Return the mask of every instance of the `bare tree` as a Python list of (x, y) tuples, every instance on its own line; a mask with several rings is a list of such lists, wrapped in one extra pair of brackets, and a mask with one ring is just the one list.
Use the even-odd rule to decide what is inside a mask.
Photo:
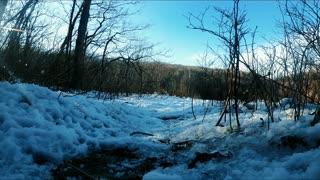
[(90, 15), (89, 13), (90, 13), (91, 0), (84, 0), (82, 5), (82, 9), (80, 19), (78, 30), (73, 61), (73, 72), (72, 74), (70, 87), (75, 88), (80, 88), (83, 78), (84, 74), (83, 65), (84, 67), (85, 47), (85, 40), (87, 31), (87, 27)]
[(219, 28), (218, 30), (214, 30), (209, 28), (206, 24), (205, 17), (209, 8), (208, 8), (201, 14), (197, 16), (190, 14), (189, 17), (189, 24), (188, 28), (202, 31), (210, 34), (218, 38), (225, 46), (229, 55), (228, 59), (229, 67), (231, 72), (230, 83), (230, 88), (224, 109), (216, 125), (220, 125), (219, 124), (222, 118), (226, 112), (227, 106), (229, 106), (233, 98), (234, 104), (235, 113), (236, 117), (237, 127), (240, 128), (240, 124), (238, 115), (239, 107), (238, 105), (239, 101), (239, 94), (238, 90), (240, 86), (240, 65), (241, 43), (244, 39), (244, 36), (249, 33), (249, 29), (245, 28), (246, 18), (246, 13), (239, 10), (239, 0), (233, 0), (233, 9), (231, 10), (216, 8), (215, 7), (215, 11), (219, 13), (220, 17), (215, 19)]
[(309, 86), (309, 81), (308, 72), (319, 67), (320, 57), (320, 2), (316, 0), (305, 1), (307, 0), (300, 0), (298, 1), (286, 1), (279, 4), (282, 12), (283, 18), (282, 26), (284, 34), (284, 39), (281, 44), (286, 52), (282, 62), (284, 70), (289, 78), (288, 81), (289, 86), (294, 90), (290, 94), (293, 99), (292, 103), (295, 110), (294, 116), (297, 121), (303, 112), (304, 103), (307, 101), (307, 97)]
[(8, 42), (7, 43), (7, 45), (5, 53), (5, 64), (9, 67), (7, 68), (15, 69), (12, 67), (17, 66), (22, 64), (18, 62), (19, 56), (19, 52), (21, 49), (22, 31), (27, 28), (28, 22), (30, 22), (30, 19), (35, 10), (36, 5), (38, 4), (38, 0), (34, 1), (32, 0), (28, 0), (23, 6), (22, 4), (21, 10), (12, 17), (5, 21), (4, 25), (11, 23), (15, 29), (18, 29), (16, 31), (10, 30), (6, 38)]
[[(71, 53), (71, 48), (72, 38), (76, 23), (78, 19), (81, 12), (82, 6), (76, 11), (77, 0), (73, 0), (71, 9), (69, 13), (70, 15), (68, 25), (68, 29), (67, 34), (63, 42), (60, 47), (60, 54), (63, 53), (68, 54), (66, 55), (70, 57)], [(64, 4), (60, 5), (63, 6), (63, 5)]]

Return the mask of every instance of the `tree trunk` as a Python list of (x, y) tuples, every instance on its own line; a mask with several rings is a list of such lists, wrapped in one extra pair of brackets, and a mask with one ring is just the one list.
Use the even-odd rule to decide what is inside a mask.
[(239, 97), (238, 92), (238, 88), (240, 88), (240, 72), (239, 68), (240, 56), (240, 51), (239, 32), (238, 33), (239, 26), (239, 22), (238, 12), (239, 8), (238, 6), (239, 0), (235, 0), (234, 3), (234, 26), (234, 46), (233, 48), (234, 56), (236, 63), (235, 69), (234, 86), (233, 84), (234, 90), (235, 109), (236, 120), (238, 128), (240, 128), (239, 116), (238, 107), (238, 101)]
[(72, 35), (76, 21), (77, 20), (79, 15), (81, 11), (81, 7), (78, 11), (74, 18), (76, 3), (77, 0), (73, 0), (73, 2), (70, 14), (68, 29), (67, 35), (64, 40), (62, 44), (61, 43), (60, 52), (61, 54), (66, 53), (69, 57), (71, 49)]
[(85, 53), (84, 48), (88, 22), (90, 14), (88, 13), (90, 12), (91, 0), (84, 0), (83, 3), (83, 8), (81, 14), (78, 31), (75, 48), (73, 63), (73, 70), (70, 87), (73, 88), (81, 88), (84, 75), (84, 59)]

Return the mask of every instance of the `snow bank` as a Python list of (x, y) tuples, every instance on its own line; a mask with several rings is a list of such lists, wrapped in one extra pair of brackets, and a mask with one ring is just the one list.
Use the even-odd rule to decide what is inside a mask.
[(138, 140), (144, 137), (132, 137), (128, 135), (135, 131), (145, 131), (147, 128), (150, 132), (154, 128), (158, 128), (164, 125), (159, 121), (155, 121), (155, 118), (149, 117), (143, 110), (123, 104), (112, 104), (112, 102), (107, 102), (103, 103), (97, 100), (90, 100), (83, 96), (66, 97), (60, 96), (58, 92), (53, 92), (48, 89), (34, 85), (24, 84), (10, 84), (3, 81), (0, 85), (0, 149), (0, 177), (6, 179), (18, 179), (33, 178), (46, 179), (51, 176), (49, 174), (49, 169), (55, 165), (75, 156), (85, 154), (90, 150), (104, 148), (113, 148), (127, 146), (135, 146), (140, 143), (147, 147), (149, 143)]

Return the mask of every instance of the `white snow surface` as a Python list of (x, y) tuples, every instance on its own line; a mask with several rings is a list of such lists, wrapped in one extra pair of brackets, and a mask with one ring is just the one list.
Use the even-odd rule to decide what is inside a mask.
[[(310, 127), (313, 116), (309, 115), (316, 107), (310, 104), (299, 121), (293, 121), (291, 111), (274, 110), (275, 122), (270, 124), (270, 130), (267, 129), (267, 114), (263, 102), (258, 102), (258, 110), (253, 113), (243, 107), (240, 116), (241, 132), (231, 132), (227, 122), (222, 121), (223, 127), (215, 127), (222, 108), (221, 102), (210, 102), (199, 100), (194, 100), (194, 111), (197, 118), (193, 117), (191, 107), (192, 99), (160, 95), (134, 95), (127, 97), (121, 97), (113, 101), (104, 101), (91, 97), (90, 92), (86, 95), (64, 96), (47, 88), (29, 84), (12, 84), (5, 82), (0, 82), (0, 179), (48, 179), (52, 178), (49, 171), (60, 163), (78, 155), (85, 155), (92, 150), (117, 148), (118, 147), (139, 148), (140, 153), (156, 157), (165, 156), (174, 160), (178, 164), (165, 168), (159, 167), (145, 174), (143, 179), (261, 179), (320, 179), (320, 150), (317, 144), (320, 138), (320, 123)], [(220, 160), (212, 159), (206, 162), (196, 164), (195, 168), (188, 168), (188, 164), (194, 158), (196, 153), (216, 152), (233, 154), (230, 158)], [(294, 150), (279, 145), (282, 136), (295, 135), (304, 138), (308, 147), (298, 147)], [(172, 143), (190, 141), (194, 142), (188, 150), (176, 155), (170, 154), (169, 145), (159, 142), (159, 140), (168, 140)], [(150, 133), (155, 136), (129, 135), (134, 132), (141, 132)], [(205, 117), (202, 116), (209, 106)], [(264, 120), (263, 127), (260, 118)], [(233, 120), (233, 126), (237, 125)]]

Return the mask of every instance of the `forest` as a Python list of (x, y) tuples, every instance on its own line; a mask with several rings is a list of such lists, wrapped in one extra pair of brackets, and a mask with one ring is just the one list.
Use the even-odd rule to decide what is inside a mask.
[[(272, 123), (280, 123), (289, 117), (295, 122), (300, 122), (304, 128), (318, 126), (320, 91), (320, 2), (316, 0), (277, 1), (281, 16), (281, 21), (277, 23), (277, 28), (282, 33), (278, 39), (268, 39), (268, 44), (257, 44), (256, 39), (258, 27), (250, 22), (240, 0), (229, 1), (230, 8), (211, 6), (198, 13), (185, 12), (186, 28), (196, 33), (208, 34), (217, 44), (208, 44), (193, 66), (163, 62), (158, 59), (165, 58), (170, 61), (170, 56), (167, 50), (157, 48), (158, 44), (140, 36), (149, 29), (149, 24), (136, 23), (131, 19), (139, 12), (138, 7), (141, 1), (72, 0), (68, 1), (60, 0), (51, 1), (43, 0), (0, 0), (0, 76), (2, 96), (0, 106), (8, 111), (0, 114), (0, 127), (6, 128), (5, 124), (12, 113), (9, 107), (10, 89), (18, 95), (11, 98), (17, 101), (24, 109), (37, 103), (45, 107), (42, 94), (49, 94), (48, 102), (53, 102), (53, 109), (73, 106), (68, 97), (74, 101), (76, 111), (49, 110), (40, 108), (40, 112), (45, 111), (43, 116), (53, 118), (55, 125), (71, 126), (70, 123), (81, 116), (79, 122), (84, 133), (89, 135), (84, 141), (88, 148), (83, 152), (75, 147), (77, 154), (90, 154), (92, 149), (100, 149), (114, 142), (92, 141), (88, 139), (96, 136), (91, 134), (82, 118), (81, 113), (85, 114), (83, 118), (104, 120), (99, 113), (104, 111), (121, 124), (104, 125), (92, 123), (89, 128), (113, 126), (122, 129), (131, 136), (140, 135), (149, 137), (153, 140), (170, 146), (169, 150), (162, 146), (166, 152), (195, 150), (196, 154), (188, 162), (184, 162), (181, 154), (171, 155), (179, 159), (162, 161), (159, 154), (150, 162), (151, 155), (141, 163), (148, 168), (135, 167), (135, 177), (147, 179), (176, 179), (188, 177), (188, 170), (183, 169), (184, 175), (177, 177), (173, 172), (180, 168), (179, 163), (188, 164), (188, 169), (216, 158), (221, 159), (233, 157), (230, 146), (227, 153), (218, 152), (212, 153), (191, 149), (205, 144), (206, 148), (212, 148), (203, 141), (181, 139), (175, 143), (172, 139), (161, 139), (164, 134), (169, 135), (169, 131), (156, 129), (147, 118), (155, 118), (177, 122), (173, 125), (181, 128), (178, 120), (184, 121), (193, 119), (199, 121), (191, 123), (202, 133), (208, 132), (201, 122), (219, 129), (210, 129), (211, 132), (220, 133), (219, 128), (226, 127), (225, 132), (232, 138), (235, 132), (245, 136), (245, 126), (255, 135), (255, 130), (244, 120), (255, 118), (260, 127), (266, 127), (269, 131)], [(309, 134), (304, 134), (297, 128), (295, 135), (280, 136), (281, 128), (275, 128), (272, 135), (279, 135), (281, 146), (301, 145), (304, 152), (318, 148), (320, 139), (314, 138), (319, 135), (312, 130), (307, 130)], [(51, 174), (56, 178), (69, 176), (62, 173), (66, 164), (65, 159), (78, 155), (73, 152), (50, 159), (48, 154), (37, 156), (39, 152), (30, 147), (21, 152), (32, 155), (34, 163), (42, 165), (47, 163), (60, 164)], [(144, 122), (161, 134), (159, 137), (152, 133), (145, 132), (148, 127), (133, 132), (121, 123), (130, 124), (127, 120), (131, 118), (135, 121), (134, 111), (140, 112)], [(78, 101), (73, 96), (93, 97), (107, 102), (108, 108), (101, 110), (96, 101), (91, 103), (98, 116), (80, 108), (91, 106), (89, 101)], [(232, 171), (229, 178), (258, 178), (260, 171), (250, 170), (251, 176), (237, 174), (233, 165), (229, 164)], [(17, 84), (22, 84), (28, 93), (38, 92), (40, 100), (32, 96), (21, 93)], [(217, 169), (212, 173), (198, 175), (192, 174), (192, 178), (211, 178), (215, 176)], [(123, 156), (136, 155), (129, 147), (122, 147), (120, 143), (115, 147), (129, 153)], [(293, 175), (277, 173), (273, 178), (305, 178)], [(131, 178), (128, 174), (119, 177), (115, 175), (101, 175), (107, 178)], [(318, 175), (312, 170), (303, 171), (312, 179)], [(123, 163), (119, 155), (115, 155), (117, 150), (107, 148), (107, 152), (117, 157)], [(92, 178), (87, 172), (77, 169), (81, 176)], [(313, 140), (304, 141), (299, 136), (311, 135)], [(151, 103), (148, 112), (137, 109)], [(114, 132), (108, 132), (111, 139), (121, 135)], [(152, 149), (157, 147), (148, 141), (145, 145)], [(157, 165), (163, 168), (148, 175)], [(27, 121), (23, 121), (21, 126), (32, 127)], [(162, 104), (167, 97), (174, 98), (167, 101), (168, 105)], [(19, 178), (25, 175), (15, 177), (5, 174), (7, 178)], [(58, 97), (53, 99), (53, 92), (58, 92)], [(217, 52), (214, 46), (219, 46), (222, 51)], [(268, 139), (268, 143), (275, 143), (275, 139)], [(166, 112), (166, 105), (170, 110), (165, 115), (160, 113)], [(229, 143), (236, 143), (236, 138), (242, 139), (238, 136)], [(176, 102), (182, 106), (176, 106), (169, 102)], [(294, 160), (300, 159), (290, 152)], [(122, 111), (121, 103), (128, 108)], [(257, 138), (269, 137), (266, 133)], [(49, 164), (45, 169), (55, 169)], [(166, 167), (176, 167), (167, 172)], [(247, 145), (254, 141), (244, 140)], [(0, 144), (9, 143), (0, 139)], [(226, 174), (217, 178), (228, 178)], [(113, 110), (122, 116), (113, 114)], [(113, 101), (120, 104), (109, 104)], [(4, 163), (9, 161), (0, 158)], [(188, 124), (188, 128), (196, 128)], [(291, 127), (287, 123), (283, 127)], [(5, 171), (1, 168), (0, 175)], [(211, 119), (209, 124), (205, 119)], [(81, 138), (79, 134), (73, 137)], [(160, 98), (151, 100), (155, 96)], [(292, 114), (288, 115), (288, 108)], [(315, 152), (317, 158), (320, 153)], [(215, 65), (218, 60), (220, 65)], [(159, 101), (159, 107), (155, 105)], [(157, 126), (162, 127), (161, 122)]]

